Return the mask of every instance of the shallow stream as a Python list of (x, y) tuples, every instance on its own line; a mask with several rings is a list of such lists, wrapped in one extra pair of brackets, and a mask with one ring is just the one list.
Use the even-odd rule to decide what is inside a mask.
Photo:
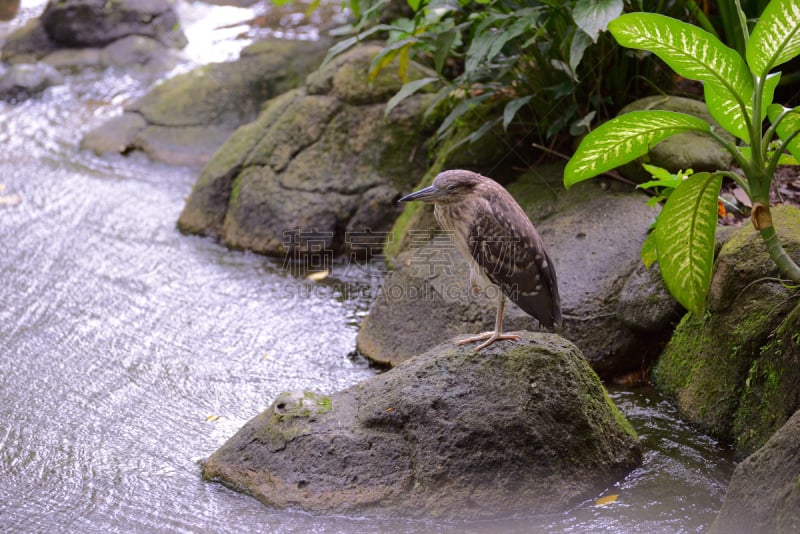
[[(646, 453), (644, 465), (612, 487), (563, 514), (474, 523), (322, 517), (269, 509), (255, 500), (201, 479), (199, 463), (284, 390), (303, 388), (331, 393), (378, 373), (354, 352), (357, 328), (382, 277), (380, 266), (336, 264), (327, 280), (315, 282), (288, 272), (282, 260), (228, 250), (208, 239), (180, 235), (174, 224), (199, 170), (157, 165), (140, 156), (99, 158), (76, 148), (83, 132), (120, 111), (123, 104), (146, 90), (155, 80), (118, 69), (73, 73), (65, 84), (27, 101), (0, 105), (0, 532), (350, 532), (702, 532), (713, 520), (734, 465), (726, 448), (680, 423), (670, 405), (649, 389), (612, 391), (612, 396), (640, 433)], [(269, 11), (181, 4), (181, 12), (191, 42), (181, 70), (203, 61), (231, 58), (253, 35), (236, 23)], [(18, 20), (0, 24), (1, 36), (41, 10), (41, 1), (23, 5)], [(619, 495), (608, 504), (598, 507), (597, 498)]]

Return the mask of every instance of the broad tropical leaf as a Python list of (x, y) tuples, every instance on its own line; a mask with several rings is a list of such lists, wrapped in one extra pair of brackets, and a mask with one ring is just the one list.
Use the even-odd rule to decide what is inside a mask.
[[(794, 109), (785, 116), (778, 125), (777, 130), (778, 136), (783, 140), (787, 139), (794, 134), (796, 135), (786, 148), (796, 159), (800, 159), (800, 132), (800, 115), (800, 107)], [(771, 122), (774, 123), (777, 117), (787, 109), (777, 103), (768, 108), (768, 114)]]
[(622, 13), (624, 6), (623, 0), (578, 0), (573, 10), (572, 15), (577, 26), (587, 34), (591, 39), (596, 43), (600, 32), (606, 30), (610, 21), (616, 18)]
[(800, 3), (796, 0), (772, 0), (764, 10), (754, 29), (746, 47), (747, 62), (757, 76), (764, 76), (775, 67), (792, 59), (800, 53)]
[(676, 300), (695, 315), (702, 316), (706, 296), (711, 280), (717, 219), (717, 200), (722, 181), (721, 175), (706, 173), (696, 173), (681, 183), (671, 194), (657, 220), (655, 230), (657, 254), (660, 271), (667, 287)]
[[(748, 124), (752, 117), (752, 100), (745, 102), (746, 116), (742, 112), (742, 106), (727, 89), (716, 84), (706, 83), (704, 87), (704, 98), (710, 113), (714, 118), (726, 131), (748, 143), (750, 142)], [(779, 73), (766, 78), (762, 94), (763, 103), (762, 108), (762, 116), (756, 123), (762, 122), (766, 116), (766, 106), (772, 102), (775, 89), (780, 79)]]
[(586, 136), (566, 166), (564, 181), (566, 187), (595, 176), (629, 162), (645, 154), (660, 141), (675, 134), (689, 131), (710, 132), (710, 125), (703, 120), (690, 115), (674, 112), (673, 111), (634, 111), (615, 118), (601, 125)]
[(706, 86), (706, 99), (711, 114), (724, 127), (742, 139), (748, 140), (747, 131), (736, 124), (745, 124), (742, 107), (746, 109), (751, 105), (753, 89), (752, 77), (744, 60), (736, 51), (724, 45), (714, 36), (698, 27), (666, 16), (650, 13), (631, 13), (620, 16), (609, 24), (609, 30), (620, 44), (627, 47), (649, 51), (657, 55), (677, 73), (683, 77), (704, 82)]

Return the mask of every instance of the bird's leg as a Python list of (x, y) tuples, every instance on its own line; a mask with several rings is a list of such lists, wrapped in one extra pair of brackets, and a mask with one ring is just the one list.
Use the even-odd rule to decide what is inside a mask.
[(481, 350), (487, 347), (496, 341), (501, 340), (517, 340), (521, 338), (517, 335), (509, 334), (503, 334), (502, 329), (504, 310), (504, 306), (505, 298), (501, 291), (498, 298), (497, 312), (495, 324), (495, 330), (492, 332), (485, 332), (478, 335), (457, 342), (458, 345), (480, 341), (485, 341), (475, 348), (476, 352)]

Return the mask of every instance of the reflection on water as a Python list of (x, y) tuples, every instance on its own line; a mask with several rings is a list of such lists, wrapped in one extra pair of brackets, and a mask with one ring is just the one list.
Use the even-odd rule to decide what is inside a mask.
[(614, 398), (641, 433), (646, 452), (644, 465), (604, 493), (620, 495), (614, 503), (598, 508), (593, 499), (564, 514), (471, 524), (325, 517), (268, 509), (253, 499), (201, 480), (198, 464), (283, 390), (303, 388), (332, 393), (375, 374), (353, 351), (359, 323), (381, 278), (380, 266), (334, 264), (330, 278), (317, 283), (285, 272), (281, 260), (228, 251), (210, 240), (179, 235), (174, 224), (198, 171), (153, 164), (140, 157), (99, 159), (76, 149), (81, 133), (105, 120), (154, 82), (112, 70), (71, 74), (66, 84), (20, 104), (0, 103), (0, 196), (17, 195), (20, 203), (0, 204), (0, 512), (0, 530), (18, 532), (465, 532), (701, 531), (713, 520), (733, 465), (725, 449), (679, 423), (670, 407), (649, 390), (613, 392)]

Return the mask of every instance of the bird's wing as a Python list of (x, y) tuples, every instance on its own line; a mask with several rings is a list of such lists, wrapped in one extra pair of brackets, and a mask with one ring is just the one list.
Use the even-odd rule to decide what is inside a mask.
[(543, 241), (523, 212), (518, 211), (500, 213), (482, 212), (474, 218), (468, 236), (470, 253), (487, 278), (501, 289), (505, 295), (527, 313), (533, 316), (544, 326), (549, 327), (561, 324), (560, 302), (554, 265), (545, 250)]

